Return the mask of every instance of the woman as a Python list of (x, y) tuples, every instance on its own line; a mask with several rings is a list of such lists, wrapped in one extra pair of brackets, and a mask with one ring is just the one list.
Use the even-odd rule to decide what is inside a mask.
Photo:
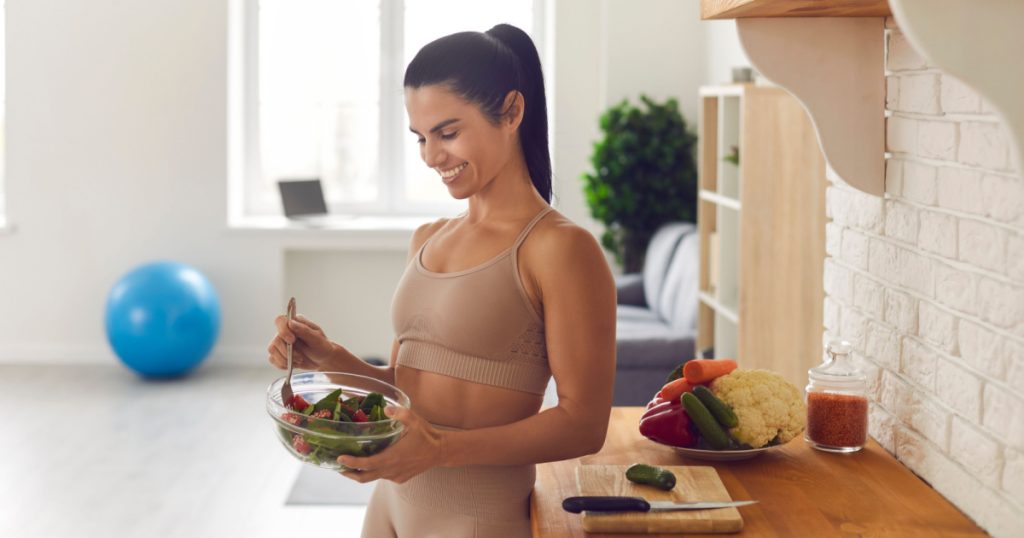
[[(388, 413), (407, 428), (399, 442), (371, 457), (339, 457), (352, 470), (341, 474), (360, 482), (378, 480), (366, 514), (362, 536), (377, 538), (389, 536), (530, 536), (529, 498), (535, 480), (535, 463), (568, 459), (599, 451), (604, 441), (611, 407), (615, 357), (615, 288), (605, 257), (593, 236), (550, 207), (551, 177), (543, 80), (538, 54), (528, 35), (513, 26), (499, 24), (485, 33), (465, 32), (446, 36), (423, 47), (407, 68), (404, 85), (410, 130), (416, 134), (424, 163), (436, 170), (454, 199), (468, 199), (468, 212), (422, 226), (413, 233), (406, 270), (393, 297), (392, 316), (396, 335), (388, 367), (372, 367), (329, 339), (317, 325), (301, 316), (289, 323), (283, 316), (276, 319), (278, 333), (269, 346), (270, 362), (283, 369), (287, 342), (294, 342), (293, 354), (297, 367), (368, 375), (395, 384), (410, 396), (413, 409), (388, 409)], [(545, 388), (552, 374), (557, 385), (558, 405), (539, 413)]]

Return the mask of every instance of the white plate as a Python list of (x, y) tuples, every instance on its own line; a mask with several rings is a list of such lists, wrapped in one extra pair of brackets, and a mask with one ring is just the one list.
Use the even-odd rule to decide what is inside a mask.
[(738, 461), (753, 458), (765, 452), (782, 447), (784, 445), (774, 445), (754, 449), (740, 450), (709, 450), (679, 447), (671, 447), (681, 455), (691, 458), (696, 459), (712, 461)]

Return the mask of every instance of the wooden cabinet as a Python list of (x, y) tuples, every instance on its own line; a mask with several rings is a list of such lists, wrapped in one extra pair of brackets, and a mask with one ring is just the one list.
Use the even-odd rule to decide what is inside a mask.
[[(807, 369), (820, 362), (822, 356), (823, 266), (825, 251), (825, 165), (811, 121), (800, 103), (783, 88), (747, 84), (701, 88), (698, 217), (701, 248), (698, 335), (698, 350), (714, 347), (716, 357), (733, 357), (745, 368), (762, 368), (776, 371), (798, 386), (804, 387)], [(738, 163), (729, 157), (738, 154)]]
[(892, 15), (887, 0), (701, 0), (701, 19), (728, 19), (754, 17), (884, 17)]

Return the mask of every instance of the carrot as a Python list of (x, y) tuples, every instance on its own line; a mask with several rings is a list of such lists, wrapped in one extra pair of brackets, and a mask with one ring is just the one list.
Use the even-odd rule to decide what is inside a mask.
[(685, 378), (681, 377), (680, 378), (670, 382), (663, 386), (657, 396), (666, 401), (678, 400), (683, 392), (692, 392), (692, 386)]
[(684, 364), (684, 379), (692, 385), (702, 384), (729, 373), (736, 369), (738, 365), (733, 359), (693, 359)]

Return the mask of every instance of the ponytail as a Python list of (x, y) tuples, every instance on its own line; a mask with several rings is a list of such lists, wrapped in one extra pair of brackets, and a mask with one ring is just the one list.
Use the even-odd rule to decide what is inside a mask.
[(551, 161), (548, 146), (547, 110), (542, 69), (538, 52), (529, 35), (513, 25), (499, 24), (484, 33), (476, 32), (461, 32), (440, 38), (424, 46), (409, 64), (405, 74), (404, 87), (413, 88), (435, 84), (444, 84), (468, 101), (477, 104), (492, 123), (497, 124), (507, 111), (504, 106), (505, 99), (510, 90), (522, 93), (525, 103), (524, 116), (519, 128), (519, 139), (532, 183), (547, 203), (551, 202)]

